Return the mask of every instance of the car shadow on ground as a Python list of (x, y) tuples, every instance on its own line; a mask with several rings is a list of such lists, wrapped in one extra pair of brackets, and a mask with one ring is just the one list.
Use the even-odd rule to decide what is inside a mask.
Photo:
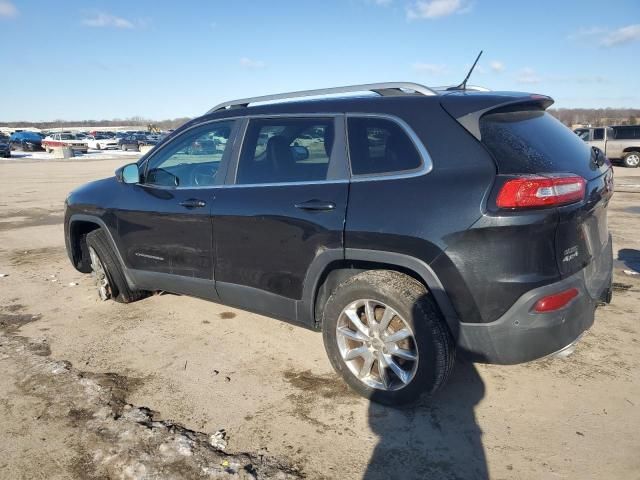
[(640, 272), (640, 251), (635, 249), (623, 248), (618, 251), (618, 260), (624, 264), (626, 268), (628, 268), (637, 272)]
[[(431, 398), (424, 397), (418, 404), (400, 408), (390, 408), (371, 402), (368, 411), (370, 428), (377, 436), (377, 443), (364, 475), (364, 480), (401, 479), (488, 479), (488, 472), (482, 438), (482, 432), (476, 420), (475, 408), (485, 395), (485, 386), (474, 364), (464, 358), (459, 358), (448, 382)], [(414, 331), (420, 331), (417, 321), (424, 321), (422, 307), (419, 312), (414, 307)]]
[(372, 455), (363, 478), (367, 480), (397, 479), (488, 479), (488, 473), (482, 439), (482, 432), (476, 420), (474, 408), (484, 395), (485, 387), (474, 365), (467, 361), (458, 361), (449, 382), (440, 393), (411, 407), (396, 409), (370, 403), (369, 418), (370, 427), (378, 437), (378, 442)]

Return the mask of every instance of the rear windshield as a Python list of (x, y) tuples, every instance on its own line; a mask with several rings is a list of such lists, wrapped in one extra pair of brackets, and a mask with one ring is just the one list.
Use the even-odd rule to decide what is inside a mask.
[(594, 161), (594, 156), (590, 146), (583, 142), (579, 137), (548, 113), (540, 110), (526, 110), (494, 113), (483, 116), (480, 121), (481, 140), (496, 160), (499, 173), (506, 174), (565, 173), (577, 174), (587, 179), (592, 179), (603, 173), (606, 168), (599, 169)]

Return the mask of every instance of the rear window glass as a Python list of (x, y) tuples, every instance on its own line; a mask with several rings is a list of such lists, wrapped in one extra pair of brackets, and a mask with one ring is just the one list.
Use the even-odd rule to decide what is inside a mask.
[(496, 161), (500, 174), (571, 173), (580, 175), (587, 179), (595, 178), (601, 173), (593, 161), (591, 148), (569, 129), (547, 112), (535, 110), (490, 113), (482, 117), (480, 121), (481, 139)]

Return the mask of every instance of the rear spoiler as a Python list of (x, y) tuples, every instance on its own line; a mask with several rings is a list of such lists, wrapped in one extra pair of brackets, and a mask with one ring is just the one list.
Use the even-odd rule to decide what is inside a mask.
[(441, 99), (441, 104), (445, 111), (461, 124), (471, 134), (478, 140), (481, 140), (480, 123), (480, 118), (489, 112), (505, 110), (521, 110), (530, 109), (545, 110), (555, 102), (551, 97), (535, 94), (518, 94), (514, 93), (500, 94), (491, 91), (491, 94), (444, 95)]

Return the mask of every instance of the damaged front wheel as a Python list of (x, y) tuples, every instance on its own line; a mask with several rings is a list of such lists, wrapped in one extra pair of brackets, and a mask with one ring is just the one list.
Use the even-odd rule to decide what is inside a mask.
[(127, 281), (120, 264), (108, 240), (107, 235), (103, 229), (97, 229), (87, 234), (86, 240), (90, 258), (92, 274), (94, 278), (98, 292), (99, 297), (103, 300), (113, 299), (121, 303), (129, 303), (140, 299), (146, 296), (146, 291), (132, 289)]

